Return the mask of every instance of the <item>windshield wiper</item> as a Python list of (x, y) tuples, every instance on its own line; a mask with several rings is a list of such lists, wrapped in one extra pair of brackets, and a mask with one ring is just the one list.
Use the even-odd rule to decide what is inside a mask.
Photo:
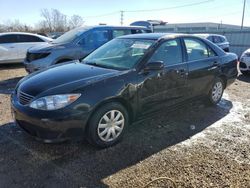
[(95, 62), (85, 62), (85, 64), (94, 66), (99, 67), (105, 68), (112, 69), (112, 67), (106, 65), (98, 64)]

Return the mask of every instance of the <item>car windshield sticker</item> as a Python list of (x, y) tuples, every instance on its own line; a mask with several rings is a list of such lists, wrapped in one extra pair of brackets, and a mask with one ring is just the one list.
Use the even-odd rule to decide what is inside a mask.
[(131, 48), (144, 49), (148, 49), (150, 46), (150, 44), (143, 43), (139, 42), (134, 43), (131, 47)]

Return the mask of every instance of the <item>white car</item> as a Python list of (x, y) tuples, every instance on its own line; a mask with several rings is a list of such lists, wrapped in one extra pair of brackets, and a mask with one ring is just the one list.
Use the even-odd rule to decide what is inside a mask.
[(246, 74), (250, 73), (250, 49), (249, 49), (244, 52), (243, 53), (240, 59), (240, 63), (239, 67), (242, 74)]
[(53, 40), (53, 39), (36, 34), (19, 32), (11, 32), (7, 33), (0, 33), (0, 64), (5, 63), (12, 63), (23, 62), (26, 56), (27, 50), (28, 49), (33, 46), (45, 43), (47, 43)]

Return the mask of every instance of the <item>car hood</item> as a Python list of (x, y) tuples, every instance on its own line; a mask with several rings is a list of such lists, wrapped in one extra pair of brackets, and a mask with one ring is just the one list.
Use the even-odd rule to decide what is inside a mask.
[(28, 52), (31, 53), (46, 52), (50, 52), (51, 50), (58, 49), (63, 49), (69, 46), (69, 44), (57, 44), (49, 42), (50, 43), (45, 43), (34, 46), (28, 49)]
[(62, 65), (57, 65), (53, 67), (43, 71), (29, 75), (24, 78), (18, 83), (17, 88), (21, 91), (29, 95), (36, 96), (40, 95), (49, 90), (51, 91), (50, 94), (57, 94), (71, 92), (79, 87), (83, 87), (89, 84), (112, 77), (119, 74), (121, 71), (116, 70), (97, 67), (92, 66), (81, 63), (66, 63)]

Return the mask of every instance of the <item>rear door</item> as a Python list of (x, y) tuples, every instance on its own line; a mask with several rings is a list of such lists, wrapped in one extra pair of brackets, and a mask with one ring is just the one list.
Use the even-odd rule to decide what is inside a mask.
[(44, 42), (43, 40), (36, 36), (31, 35), (19, 34), (18, 36), (17, 34), (18, 40), (18, 41), (17, 45), (16, 45), (19, 51), (19, 59), (24, 59), (26, 55), (28, 49), (36, 45), (38, 45)]
[(186, 50), (186, 58), (188, 66), (189, 71), (187, 79), (188, 88), (189, 88), (191, 96), (197, 96), (206, 93), (207, 91), (211, 86), (213, 82), (216, 75), (218, 74), (219, 70), (220, 59), (219, 58), (216, 54), (206, 43), (199, 39), (190, 37), (189, 39), (188, 37), (183, 39), (184, 41), (185, 46)]
[(13, 34), (6, 34), (8, 35), (0, 36), (0, 61), (4, 62), (7, 61), (14, 61), (18, 59), (19, 49), (18, 51), (17, 44), (17, 35)]

